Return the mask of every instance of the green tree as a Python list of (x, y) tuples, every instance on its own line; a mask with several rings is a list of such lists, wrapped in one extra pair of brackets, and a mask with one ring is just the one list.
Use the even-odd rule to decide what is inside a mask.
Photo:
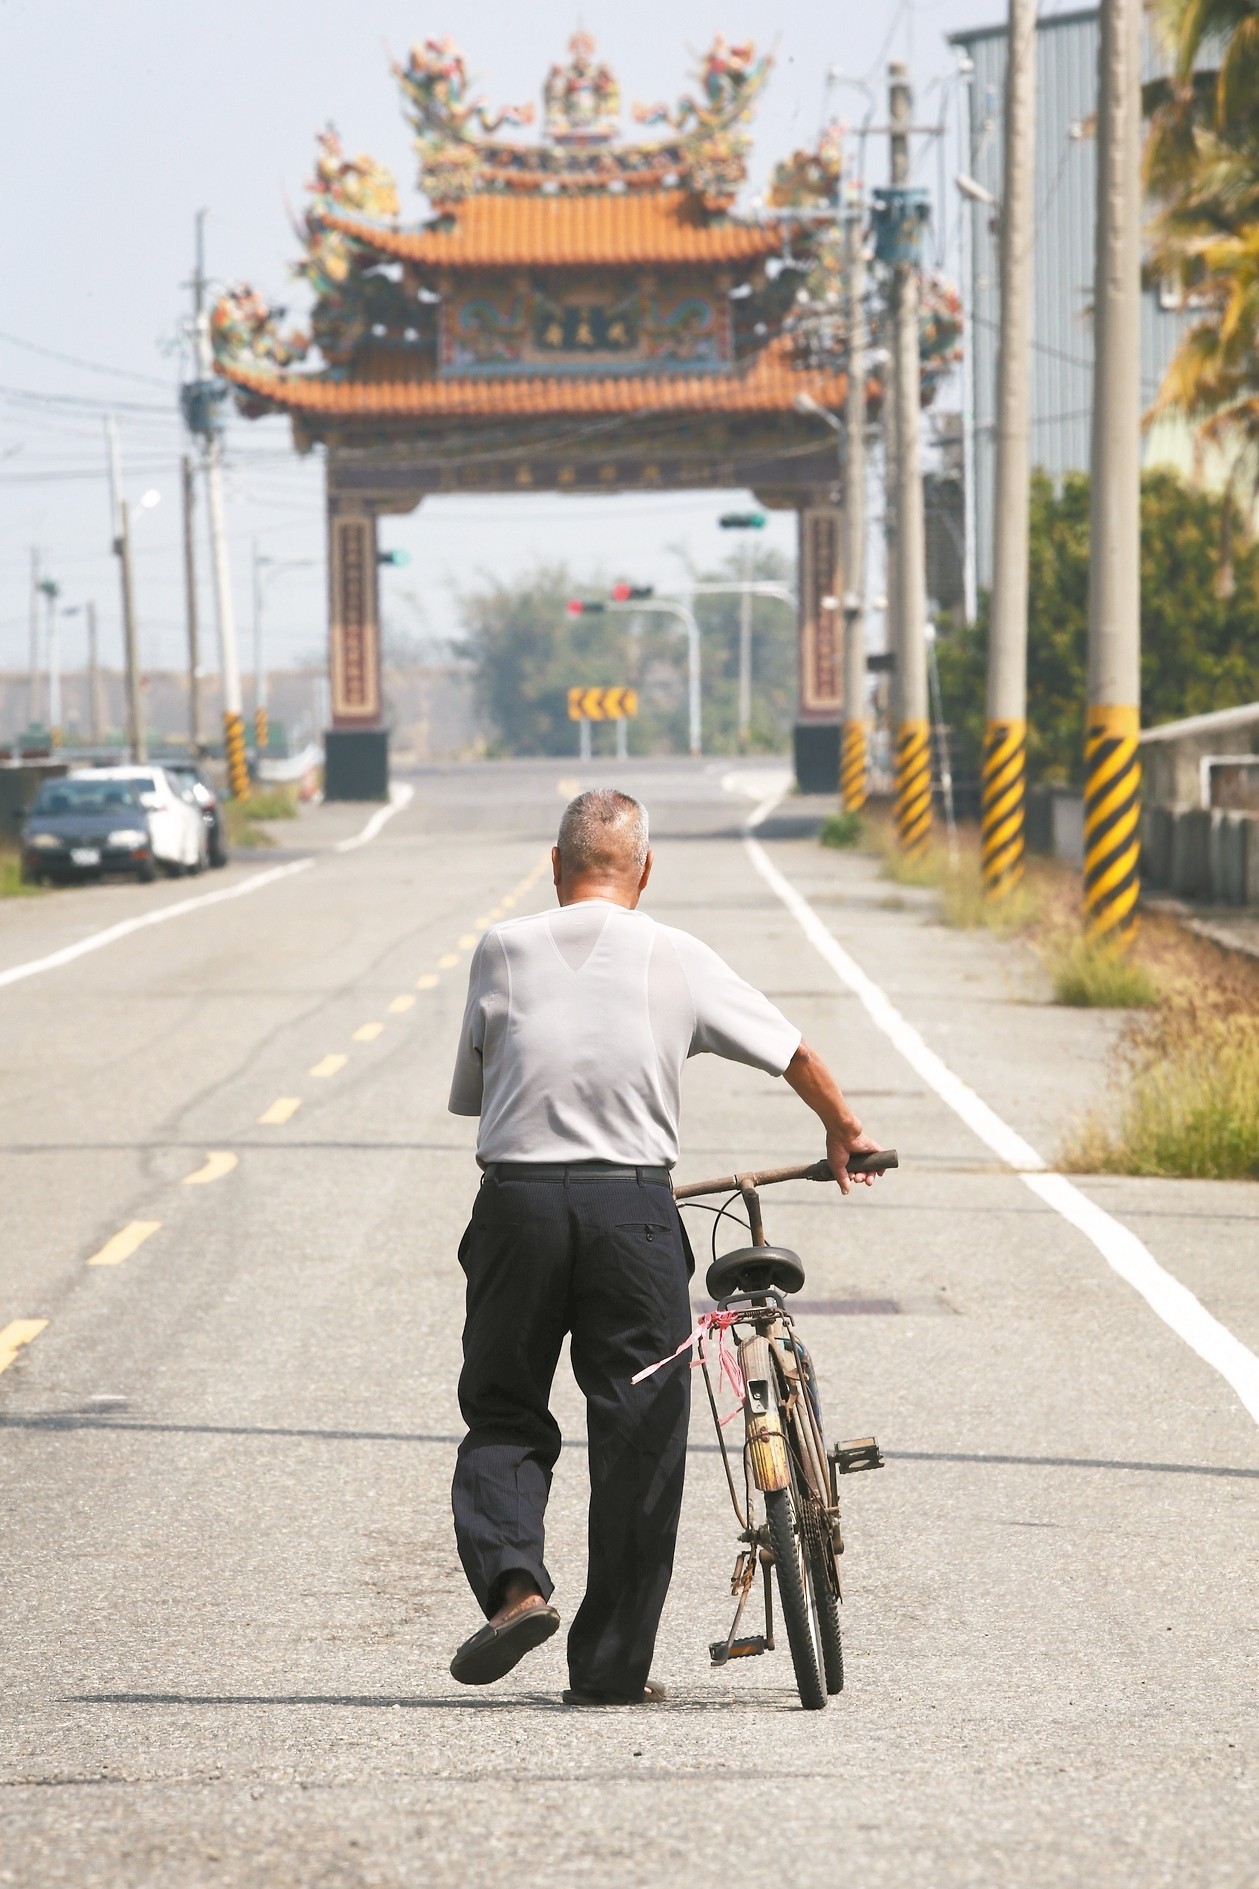
[[(1142, 476), (1142, 721), (1150, 725), (1259, 698), (1259, 547), (1244, 537), (1241, 517), (1232, 501), (1188, 486), (1172, 473), (1158, 469)], [(1030, 482), (1028, 693), (1029, 774), (1033, 780), (1064, 783), (1081, 779), (1087, 666), (1087, 604), (1089, 549), (1089, 480), (1085, 474), (1067, 475), (1059, 491), (1040, 470)], [(946, 720), (953, 732), (957, 773), (978, 775), (983, 739), (988, 607), (985, 596), (975, 626), (955, 626), (942, 633), (938, 651)], [(1230, 561), (1221, 562), (1221, 538), (1234, 546)]]
[[(476, 702), (498, 731), (493, 752), (519, 755), (572, 754), (577, 732), (566, 711), (571, 686), (630, 684), (639, 690), (639, 714), (628, 730), (631, 754), (686, 753), (688, 743), (687, 640), (678, 621), (650, 610), (570, 616), (565, 607), (574, 596), (607, 597), (607, 579), (579, 583), (563, 564), (542, 566), (514, 582), (488, 581), (460, 595), (459, 606), (464, 635), (456, 651), (472, 663)], [(796, 638), (794, 612), (779, 600), (760, 598), (753, 605), (752, 746), (778, 752), (786, 747), (795, 705)], [(701, 633), (703, 734), (706, 752), (737, 753), (739, 598), (733, 595), (696, 598), (695, 610)], [(760, 551), (751, 559), (750, 574), (756, 579), (785, 582), (791, 566), (777, 551)], [(716, 572), (696, 574), (696, 582), (731, 581), (742, 574), (737, 551)], [(595, 726), (595, 752), (612, 752), (613, 733)]]

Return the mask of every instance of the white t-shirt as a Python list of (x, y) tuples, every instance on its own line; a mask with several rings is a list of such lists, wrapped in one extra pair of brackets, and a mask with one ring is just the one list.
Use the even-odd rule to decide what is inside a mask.
[(707, 1051), (781, 1076), (801, 1042), (801, 1034), (766, 997), (732, 971), (713, 950), (688, 934), (606, 900), (589, 900), (495, 926), (484, 934), (474, 954), (449, 1103), (451, 1113), (481, 1117), (476, 1156), (481, 1163), (589, 1161), (672, 1166), (677, 1160), (681, 1070), (688, 1056)]

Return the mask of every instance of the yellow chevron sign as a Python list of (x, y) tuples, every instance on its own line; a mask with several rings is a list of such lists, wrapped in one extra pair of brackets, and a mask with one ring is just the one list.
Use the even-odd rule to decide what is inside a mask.
[(575, 721), (617, 720), (638, 715), (638, 701), (636, 689), (624, 686), (584, 688), (576, 685), (568, 690), (568, 718)]

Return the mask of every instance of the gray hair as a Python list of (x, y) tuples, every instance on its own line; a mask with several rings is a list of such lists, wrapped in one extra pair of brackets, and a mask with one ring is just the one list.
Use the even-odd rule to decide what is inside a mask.
[(561, 819), (557, 842), (562, 864), (570, 872), (641, 870), (646, 862), (648, 850), (648, 816), (645, 808), (636, 799), (615, 789), (605, 788), (584, 792), (568, 804)]

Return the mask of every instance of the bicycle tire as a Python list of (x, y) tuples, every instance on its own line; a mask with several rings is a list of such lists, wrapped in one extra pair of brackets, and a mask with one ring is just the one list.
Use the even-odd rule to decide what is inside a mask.
[(805, 1528), (812, 1606), (822, 1653), (824, 1676), (827, 1694), (834, 1697), (843, 1691), (844, 1684), (842, 1638), (839, 1619), (833, 1554), (825, 1521), (810, 1498), (805, 1497), (807, 1517)]
[(799, 1696), (804, 1710), (824, 1709), (828, 1699), (819, 1671), (812, 1627), (810, 1599), (807, 1589), (811, 1586), (807, 1555), (802, 1551), (791, 1487), (765, 1492), (765, 1502), (768, 1527), (782, 1612)]

